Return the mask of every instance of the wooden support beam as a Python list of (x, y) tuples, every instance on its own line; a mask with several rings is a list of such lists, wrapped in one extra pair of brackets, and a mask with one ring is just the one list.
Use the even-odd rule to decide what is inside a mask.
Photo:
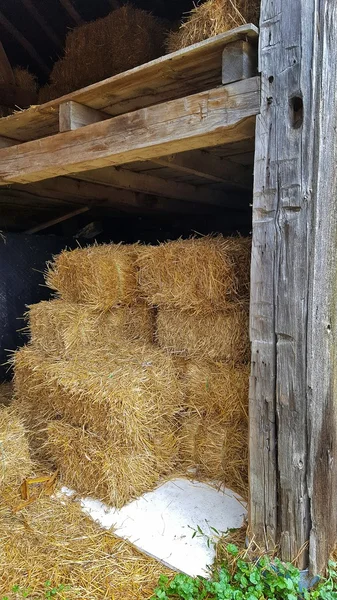
[(69, 101), (59, 105), (59, 131), (61, 132), (72, 131), (91, 124), (106, 120), (110, 116), (102, 112), (72, 101)]
[(257, 75), (257, 51), (255, 47), (246, 40), (239, 40), (226, 46), (223, 52), (222, 59), (222, 83), (225, 84), (231, 83), (239, 80), (253, 77)]
[(63, 222), (90, 210), (91, 207), (85, 206), (58, 217), (50, 220), (29, 229), (24, 232), (27, 234), (34, 234)]
[(247, 197), (240, 198), (238, 193), (228, 193), (224, 191), (211, 190), (185, 183), (162, 179), (145, 173), (138, 173), (125, 169), (110, 167), (109, 168), (83, 172), (75, 175), (80, 179), (112, 186), (117, 188), (126, 189), (143, 193), (170, 198), (208, 205), (227, 207), (233, 207), (239, 210), (249, 209), (249, 202)]
[(1, 42), (0, 43), (0, 80), (1, 84), (15, 85), (15, 79), (13, 71), (10, 63), (8, 59), (7, 55)]
[(336, 176), (337, 144), (337, 74), (334, 59), (337, 42), (337, 4), (328, 0), (265, 0), (261, 7), (259, 68), (262, 74), (261, 114), (257, 119), (254, 187), (251, 310), (252, 369), (250, 393), (250, 528), (259, 545), (279, 543), (282, 559), (293, 560), (304, 547), (299, 560), (301, 569), (309, 565), (312, 573), (323, 571), (336, 541), (337, 527), (337, 438), (336, 367), (337, 307), (336, 284), (337, 258), (337, 180)]
[(254, 130), (255, 116), (259, 109), (259, 78), (253, 78), (208, 91), (129, 113), (75, 130), (38, 140), (25, 143), (19, 146), (0, 150), (0, 182), (4, 184), (12, 182), (26, 183), (72, 173), (128, 163), (133, 161), (151, 159), (157, 156), (251, 138)]
[(3, 148), (11, 147), (16, 145), (19, 143), (15, 140), (14, 140), (1, 136), (0, 137), (0, 149)]
[(41, 27), (45, 33), (54, 44), (54, 45), (60, 49), (63, 49), (63, 45), (62, 41), (50, 26), (45, 19), (41, 14), (34, 4), (33, 0), (22, 0), (23, 5), (25, 6), (27, 10)]
[(80, 25), (84, 23), (84, 21), (81, 16), (75, 8), (71, 1), (72, 0), (60, 0), (60, 2), (65, 10), (71, 18), (76, 24), (76, 25)]
[(50, 70), (49, 68), (36, 51), (34, 47), (23, 35), (5, 16), (4, 14), (0, 12), (0, 25), (5, 28), (12, 37), (24, 48), (34, 61), (38, 64), (41, 69), (45, 74), (49, 75)]
[(213, 182), (222, 183), (244, 189), (251, 189), (253, 181), (252, 170), (246, 166), (235, 163), (228, 159), (222, 158), (216, 155), (203, 150), (197, 150), (189, 152), (176, 154), (152, 159), (151, 162), (166, 167), (172, 168), (188, 175), (198, 176)]

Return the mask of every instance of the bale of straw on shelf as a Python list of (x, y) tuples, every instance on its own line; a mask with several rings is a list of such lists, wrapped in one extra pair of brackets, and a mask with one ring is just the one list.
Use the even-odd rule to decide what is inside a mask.
[(103, 348), (95, 352), (87, 348), (76, 360), (54, 360), (30, 346), (23, 348), (16, 352), (14, 359), (15, 375), (15, 405), (25, 416), (35, 439), (35, 447), (45, 442), (45, 429), (49, 420), (60, 418), (72, 425), (88, 429), (91, 433), (109, 441), (114, 448), (140, 450), (145, 448), (155, 456), (174, 455), (174, 438), (172, 434), (176, 426), (175, 416), (182, 406), (183, 400), (183, 391), (175, 361), (157, 348), (119, 344), (114, 355), (105, 353)]
[(180, 465), (184, 473), (194, 466), (198, 477), (208, 479), (220, 483), (238, 493), (245, 499), (248, 495), (248, 428), (247, 419), (228, 421), (223, 421), (218, 413), (201, 415), (193, 411), (187, 411), (183, 417), (180, 432)]
[(139, 272), (138, 277), (142, 295), (151, 305), (171, 308), (203, 314), (225, 309), (234, 303), (247, 301), (249, 289), (250, 259), (250, 239), (244, 238), (225, 238), (221, 236), (213, 237), (207, 237), (173, 241), (155, 246), (143, 247), (138, 257)]
[(141, 341), (145, 344), (152, 344), (154, 336), (154, 311), (144, 303), (140, 302), (127, 306), (119, 306), (102, 313), (94, 310), (89, 306), (66, 302), (61, 300), (50, 300), (29, 306), (29, 311), (26, 315), (29, 323), (30, 342), (38, 349), (54, 356), (67, 357), (75, 356), (85, 348), (101, 347), (107, 350), (111, 347), (115, 350), (117, 341), (134, 340)]
[(0, 383), (0, 405), (2, 406), (6, 406), (10, 405), (12, 401), (13, 391), (13, 385), (11, 381), (7, 382), (4, 382)]
[(13, 407), (0, 407), (0, 489), (9, 486), (19, 486), (24, 478), (28, 477), (33, 470), (33, 464), (30, 455), (28, 441), (26, 435), (26, 431), (23, 420), (18, 413)]
[(219, 362), (220, 361), (201, 360), (195, 361), (190, 359), (187, 364), (184, 383), (186, 394), (185, 402), (188, 407), (203, 416), (218, 414), (223, 423), (231, 422), (235, 420), (247, 419), (248, 415), (248, 403), (250, 366)]
[(33, 92), (37, 92), (38, 86), (38, 81), (36, 76), (28, 70), (24, 68), (18, 66), (13, 68), (13, 72), (16, 85), (21, 88)]
[(136, 267), (137, 245), (111, 244), (90, 246), (86, 248), (78, 248), (72, 251), (64, 251), (56, 257), (53, 262), (49, 263), (46, 275), (46, 284), (64, 300), (70, 302), (87, 304), (96, 310), (104, 311), (122, 304), (130, 304), (138, 299), (137, 274)]
[(178, 31), (169, 32), (166, 42), (166, 47), (169, 52), (173, 52), (224, 32), (247, 23), (251, 23), (258, 24), (260, 8), (260, 0), (208, 0), (193, 8), (182, 23)]
[(160, 462), (158, 456), (149, 448), (145, 447), (141, 450), (115, 448), (112, 443), (78, 427), (74, 427), (61, 421), (50, 421), (47, 428), (47, 435), (46, 450), (59, 471), (62, 483), (74, 489), (80, 494), (95, 497), (111, 505), (119, 508), (129, 501), (154, 488), (159, 483), (160, 478), (172, 472), (175, 464), (173, 457), (167, 457), (167, 460)]
[[(13, 587), (17, 586), (20, 590), (31, 590), (29, 596), (45, 598), (52, 589), (60, 589), (58, 595), (65, 597), (69, 600), (100, 600), (104, 597), (119, 600), (147, 600), (151, 595), (161, 574), (170, 575), (170, 571), (154, 559), (144, 555), (128, 542), (103, 529), (81, 511), (80, 504), (63, 496), (63, 498), (42, 496), (18, 513), (13, 512), (10, 507), (20, 505), (20, 495), (12, 493), (11, 498), (0, 496), (0, 532), (1, 546), (0, 577), (2, 594), (14, 599)], [(63, 586), (63, 591), (58, 586)]]
[(127, 4), (102, 18), (84, 24), (68, 32), (65, 45), (65, 56), (55, 63), (50, 76), (49, 98), (58, 96), (102, 80), (150, 61), (164, 54), (166, 49), (164, 45), (166, 29), (164, 22), (150, 13)]
[(156, 337), (160, 347), (169, 353), (187, 357), (214, 359), (236, 363), (244, 362), (249, 360), (249, 319), (247, 310), (238, 306), (224, 312), (219, 311), (209, 314), (196, 314), (173, 310), (160, 308), (157, 315), (157, 326)]

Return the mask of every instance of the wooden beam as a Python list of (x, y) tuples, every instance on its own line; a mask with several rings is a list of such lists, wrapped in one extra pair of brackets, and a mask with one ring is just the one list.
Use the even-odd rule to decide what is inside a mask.
[(85, 206), (65, 214), (59, 217), (55, 218), (33, 227), (25, 231), (26, 234), (34, 234), (63, 222), (90, 210), (90, 207)]
[(97, 110), (72, 101), (68, 101), (59, 105), (59, 131), (61, 132), (72, 131), (91, 124), (96, 123), (109, 118), (109, 115)]
[(15, 140), (14, 140), (0, 136), (0, 149), (3, 148), (11, 147), (16, 145), (19, 143)]
[(305, 548), (299, 559), (300, 568), (310, 567), (312, 574), (322, 571), (336, 542), (337, 522), (337, 443), (336, 360), (337, 312), (336, 281), (337, 259), (337, 181), (335, 165), (337, 158), (337, 75), (333, 57), (337, 43), (337, 6), (335, 2), (308, 0), (265, 0), (261, 7), (259, 68), (262, 74), (261, 115), (257, 118), (253, 214), (253, 236), (251, 294), (252, 371), (250, 394), (250, 527), (259, 545), (279, 543), (283, 560), (292, 560)]
[(254, 130), (255, 116), (259, 109), (259, 78), (253, 78), (202, 93), (136, 111), (78, 129), (47, 138), (0, 150), (0, 182), (4, 184), (12, 182), (26, 183), (46, 179), (51, 177), (127, 163), (133, 161), (151, 159), (157, 156), (250, 138)]
[(61, 3), (63, 7), (68, 14), (71, 18), (76, 24), (76, 25), (80, 25), (84, 23), (84, 21), (81, 16), (75, 8), (71, 1), (72, 0), (60, 0)]
[(0, 80), (1, 84), (15, 85), (15, 79), (13, 71), (10, 63), (8, 59), (7, 55), (1, 42), (0, 43)]
[(257, 75), (257, 49), (245, 40), (238, 40), (226, 46), (223, 52), (222, 69), (222, 83), (225, 84), (231, 83), (243, 79), (253, 77)]
[(125, 169), (109, 167), (108, 168), (83, 172), (75, 175), (80, 179), (112, 186), (116, 188), (126, 189), (143, 193), (148, 194), (181, 200), (189, 202), (226, 207), (235, 207), (237, 210), (248, 209), (249, 203), (247, 197), (240, 198), (238, 193), (228, 193), (224, 191), (211, 190), (185, 183), (162, 179), (145, 173), (138, 173)]
[(201, 177), (209, 181), (221, 183), (245, 189), (251, 189), (253, 181), (252, 170), (245, 166), (235, 163), (228, 159), (222, 158), (203, 150), (196, 150), (194, 151), (155, 158), (151, 162), (165, 167), (172, 168), (188, 175)]
[(24, 48), (34, 61), (38, 64), (41, 69), (45, 74), (49, 75), (50, 70), (49, 68), (36, 51), (34, 47), (23, 35), (5, 16), (4, 14), (0, 12), (0, 25), (5, 28), (12, 37)]
[(36, 21), (41, 27), (45, 33), (50, 39), (54, 44), (54, 45), (60, 49), (63, 49), (63, 45), (62, 41), (50, 26), (45, 19), (41, 14), (37, 8), (32, 0), (22, 0), (22, 2), (26, 8), (29, 13), (33, 16)]

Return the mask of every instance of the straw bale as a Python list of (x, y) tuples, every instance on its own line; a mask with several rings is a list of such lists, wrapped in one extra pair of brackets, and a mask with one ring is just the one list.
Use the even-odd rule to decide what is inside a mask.
[(54, 95), (60, 95), (91, 84), (150, 61), (162, 55), (165, 51), (164, 44), (166, 29), (164, 22), (147, 12), (127, 4), (104, 17), (77, 27), (68, 33), (65, 46), (65, 56), (55, 63), (50, 76), (51, 88), (50, 92)]
[(6, 486), (16, 486), (20, 485), (23, 479), (31, 474), (33, 466), (29, 451), (29, 447), (24, 424), (17, 411), (11, 407), (0, 407), (0, 489)]
[(154, 313), (146, 304), (141, 302), (128, 306), (121, 306), (102, 313), (93, 310), (90, 306), (71, 303), (60, 300), (50, 300), (29, 306), (27, 316), (29, 323), (30, 340), (35, 348), (55, 357), (74, 356), (86, 348), (101, 347), (107, 350), (111, 347), (115, 349), (116, 341), (137, 340), (150, 344), (153, 342), (154, 332)]
[(142, 295), (151, 305), (189, 311), (203, 314), (226, 309), (234, 302), (247, 301), (249, 289), (250, 261), (250, 238), (225, 238), (221, 236), (213, 237), (207, 237), (184, 240), (180, 239), (155, 246), (143, 247), (138, 258), (139, 272), (138, 276)]
[(86, 248), (78, 248), (72, 251), (64, 251), (54, 258), (54, 262), (48, 264), (48, 269), (46, 275), (46, 283), (52, 289), (64, 300), (70, 302), (88, 304), (94, 309), (104, 311), (122, 304), (130, 304), (138, 299), (138, 293), (135, 261), (137, 254), (137, 245), (106, 244), (90, 246)]
[(247, 309), (233, 306), (230, 310), (202, 315), (160, 308), (157, 315), (157, 328), (156, 337), (161, 348), (170, 353), (188, 357), (215, 359), (237, 363), (249, 360), (249, 351), (250, 347), (249, 336), (249, 319)]
[(13, 386), (12, 382), (4, 382), (0, 383), (0, 406), (7, 406), (11, 404), (13, 393)]
[(248, 22), (258, 25), (260, 6), (260, 0), (209, 0), (199, 5), (199, 4), (192, 9), (178, 31), (170, 32), (167, 38), (166, 45), (168, 52), (173, 52), (206, 39), (217, 35), (244, 24)]
[(250, 365), (234, 365), (229, 363), (225, 363), (212, 361), (191, 361), (187, 362), (185, 381), (186, 398), (185, 402), (189, 409), (193, 409), (198, 413), (205, 416), (216, 413), (224, 423), (245, 419), (247, 419), (248, 413), (248, 403), (249, 381)]
[(94, 434), (109, 440), (114, 447), (140, 449), (147, 447), (153, 448), (156, 439), (166, 432), (171, 432), (175, 426), (175, 415), (183, 403), (183, 392), (174, 360), (157, 348), (132, 345), (117, 346), (115, 354), (107, 354), (101, 349), (96, 354), (88, 349), (76, 360), (54, 360), (28, 346), (17, 351), (14, 358), (15, 372), (15, 404), (26, 417), (30, 428), (35, 434), (37, 440), (44, 439), (44, 430), (48, 421), (57, 418), (63, 418), (70, 424), (88, 429)]
[[(18, 597), (12, 590), (14, 586), (31, 590), (29, 597), (45, 598), (50, 590), (62, 585), (68, 588), (56, 596), (73, 600), (102, 600), (102, 598), (114, 598), (114, 600), (146, 600), (151, 596), (161, 573), (171, 575), (170, 571), (154, 559), (144, 555), (129, 543), (102, 529), (93, 521), (83, 514), (78, 503), (71, 499), (43, 496), (17, 514), (13, 513), (9, 507), (20, 502), (16, 497), (0, 498), (0, 528), (1, 550), (0, 571), (1, 593), (12, 600)], [(46, 587), (47, 580), (51, 583), (50, 588)]]
[(173, 472), (175, 454), (170, 457), (161, 457), (150, 449), (145, 447), (142, 452), (129, 449), (122, 450), (114, 448), (111, 443), (80, 428), (76, 428), (61, 421), (53, 421), (48, 424), (48, 437), (46, 445), (46, 449), (59, 471), (62, 482), (66, 485), (73, 488), (79, 494), (98, 498), (108, 504), (119, 508), (129, 501), (154, 488), (163, 476)]
[(38, 84), (37, 77), (28, 70), (24, 68), (18, 66), (13, 68), (13, 72), (15, 80), (16, 85), (24, 90), (28, 90), (32, 92), (37, 92)]

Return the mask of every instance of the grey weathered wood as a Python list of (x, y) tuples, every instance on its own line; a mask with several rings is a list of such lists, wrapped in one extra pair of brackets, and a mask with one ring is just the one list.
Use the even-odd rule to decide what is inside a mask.
[(242, 140), (251, 138), (259, 102), (259, 78), (257, 77), (218, 88), (116, 117), (75, 130), (0, 150), (0, 179), (2, 184), (13, 182), (26, 183), (46, 179), (51, 177), (122, 164), (139, 160), (151, 159), (157, 156)]
[(109, 115), (97, 110), (72, 101), (68, 101), (59, 105), (59, 131), (62, 132), (71, 131), (90, 124), (99, 122), (108, 118), (109, 118)]
[(90, 207), (85, 206), (80, 208), (73, 211), (69, 212), (64, 215), (55, 218), (35, 226), (25, 231), (26, 234), (34, 234), (44, 230), (62, 222), (63, 222), (90, 210)]
[(255, 46), (245, 40), (239, 40), (226, 46), (223, 52), (222, 59), (222, 83), (226, 84), (248, 78), (253, 77), (257, 74), (257, 51)]
[(252, 532), (260, 544), (267, 539), (280, 544), (282, 559), (294, 559), (309, 541), (299, 560), (300, 568), (309, 565), (313, 572), (323, 569), (337, 535), (337, 444), (337, 407), (334, 399), (336, 354), (333, 339), (336, 334), (336, 295), (335, 291), (337, 182), (335, 173), (337, 104), (335, 93), (337, 83), (336, 64), (333, 58), (337, 41), (337, 4), (324, 0), (263, 0), (261, 11), (259, 67), (262, 73), (261, 114), (257, 119), (253, 221), (253, 246), (251, 310), (252, 368), (250, 392), (250, 515)]

